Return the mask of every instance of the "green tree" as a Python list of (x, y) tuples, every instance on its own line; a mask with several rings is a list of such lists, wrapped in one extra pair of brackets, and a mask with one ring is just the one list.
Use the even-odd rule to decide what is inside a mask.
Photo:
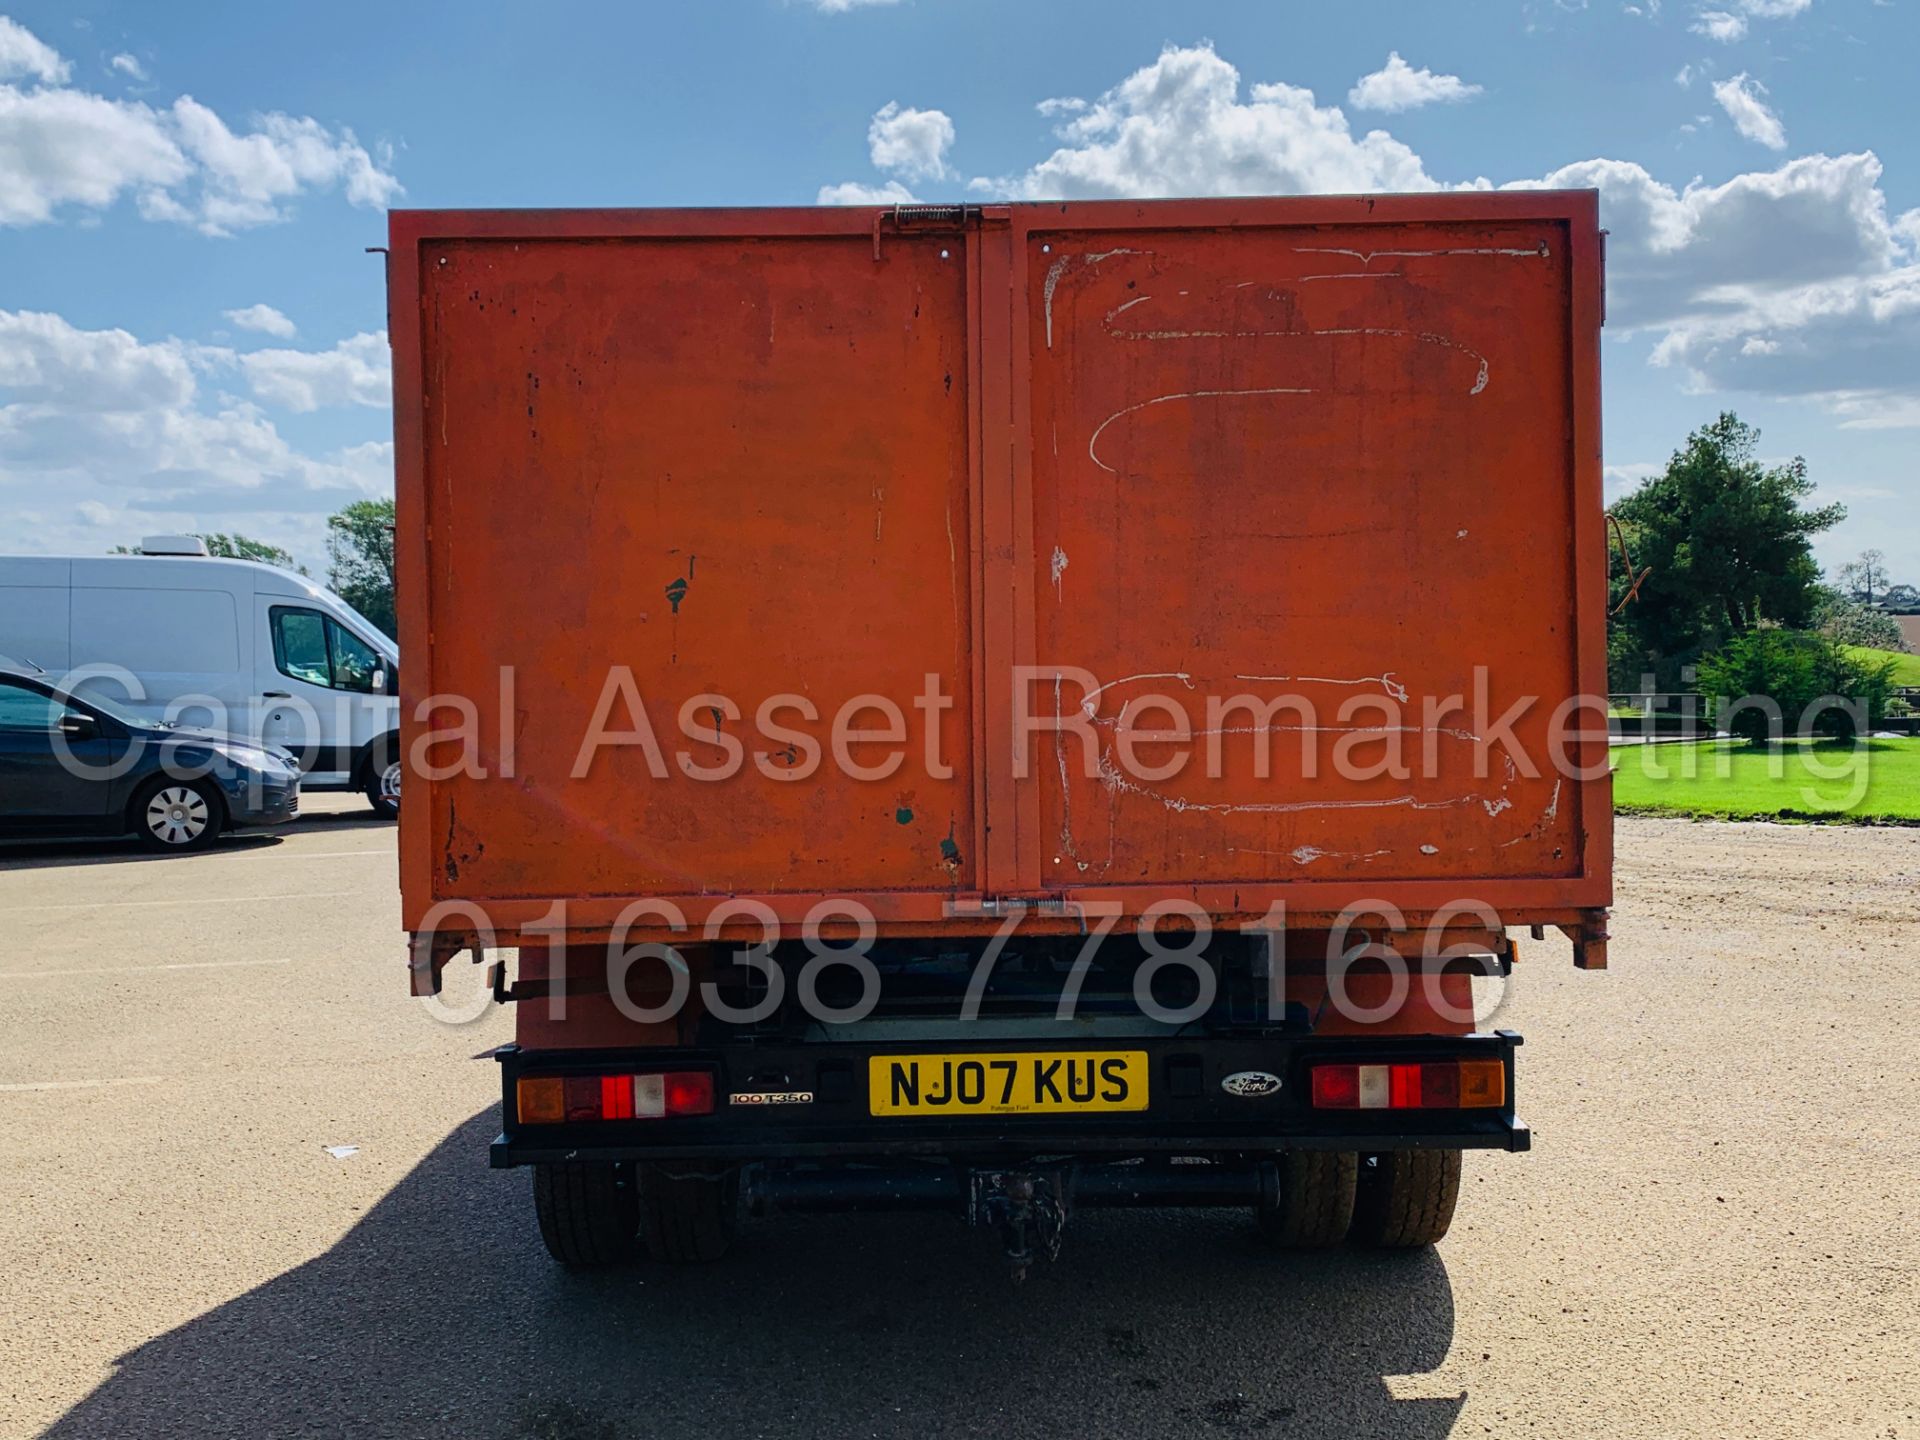
[(1814, 611), (1814, 628), (1824, 635), (1843, 644), (1900, 652), (1906, 648), (1902, 630), (1892, 615), (1882, 610), (1870, 607), (1830, 587), (1821, 586)]
[(1839, 579), (1842, 590), (1853, 598), (1870, 606), (1883, 597), (1883, 593), (1887, 587), (1886, 560), (1884, 552), (1871, 548), (1862, 552), (1855, 560), (1839, 567)]
[(291, 553), (282, 547), (252, 539), (237, 532), (231, 534), (217, 533), (201, 534), (211, 556), (256, 561), (291, 570), (304, 575), (306, 570), (297, 564)]
[[(1811, 538), (1844, 519), (1844, 506), (1804, 507), (1814, 488), (1802, 458), (1769, 468), (1754, 457), (1760, 432), (1726, 412), (1692, 434), (1660, 475), (1615, 503), (1609, 512), (1621, 523), (1636, 570), (1646, 572), (1637, 596), (1613, 622), (1624, 643), (1609, 648), (1618, 687), (1632, 689), (1642, 669), (1653, 671), (1662, 689), (1682, 684), (1681, 668), (1765, 622), (1800, 630), (1812, 624), (1821, 571), (1811, 555)], [(1617, 553), (1610, 560), (1613, 604), (1623, 601), (1631, 584)]]
[(328, 519), (329, 587), (389, 636), (398, 638), (394, 588), (394, 500), (356, 500)]
[(1885, 716), (1892, 689), (1893, 660), (1870, 661), (1850, 653), (1839, 641), (1810, 632), (1766, 627), (1736, 637), (1699, 663), (1700, 689), (1708, 701), (1708, 711), (1733, 734), (1759, 746), (1786, 736), (1809, 734), (1852, 740), (1862, 726), (1871, 729)]
[[(205, 544), (210, 557), (250, 560), (273, 565), (306, 575), (306, 569), (298, 564), (291, 553), (282, 547), (255, 540), (238, 532), (231, 533), (195, 533)], [(142, 553), (136, 548), (118, 544), (110, 553), (128, 555)]]

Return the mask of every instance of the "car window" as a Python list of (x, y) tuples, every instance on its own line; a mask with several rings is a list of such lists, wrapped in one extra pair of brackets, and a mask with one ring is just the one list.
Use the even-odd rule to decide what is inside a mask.
[(282, 673), (308, 684), (347, 691), (373, 693), (375, 672), (385, 667), (380, 655), (356, 635), (322, 612), (289, 606), (272, 606), (269, 611), (275, 664)]
[(299, 608), (275, 606), (270, 609), (271, 632), (276, 668), (290, 677), (312, 685), (332, 687), (332, 675), (326, 635), (326, 619), (320, 612)]
[(327, 624), (332, 653), (333, 684), (335, 688), (363, 693), (372, 693), (374, 672), (383, 666), (373, 649), (351, 632), (329, 618)]
[(48, 733), (56, 729), (66, 708), (48, 696), (12, 683), (0, 682), (0, 731)]

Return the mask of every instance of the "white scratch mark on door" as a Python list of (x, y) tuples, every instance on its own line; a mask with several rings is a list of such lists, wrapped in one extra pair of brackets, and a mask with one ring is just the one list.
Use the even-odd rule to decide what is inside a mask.
[[(1053, 343), (1053, 299), (1057, 286), (1076, 257), (1062, 254), (1049, 268), (1043, 284), (1043, 307), (1045, 326), (1046, 347), (1051, 350)], [(1152, 252), (1121, 247), (1105, 251), (1089, 253), (1079, 258), (1089, 267), (1115, 256), (1152, 254)]]
[(1395, 672), (1386, 672), (1378, 676), (1365, 676), (1352, 679), (1308, 676), (1237, 674), (1236, 679), (1252, 682), (1279, 683), (1309, 683), (1354, 686), (1379, 684), (1390, 697), (1401, 702), (1406, 702), (1410, 696), (1406, 686), (1395, 678)]
[(1109, 416), (1096, 427), (1089, 439), (1088, 448), (1089, 457), (1096, 465), (1110, 473), (1119, 473), (1117, 468), (1102, 461), (1097, 452), (1097, 444), (1101, 435), (1111, 424), (1129, 414), (1155, 406), (1176, 401), (1206, 398), (1231, 398), (1284, 395), (1304, 395), (1314, 393), (1311, 389), (1296, 387), (1269, 387), (1240, 390), (1206, 390), (1176, 393), (1154, 397), (1125, 407)]
[(1099, 696), (1109, 690), (1139, 681), (1153, 679), (1177, 679), (1189, 690), (1195, 688), (1189, 672), (1144, 672), (1118, 679), (1096, 687), (1088, 692), (1083, 698), (1081, 708), (1084, 715), (1090, 718), (1096, 714)]
[(1381, 250), (1364, 252), (1352, 249), (1336, 247), (1294, 247), (1295, 253), (1345, 255), (1359, 260), (1364, 264), (1370, 264), (1375, 258), (1390, 257), (1507, 256), (1529, 258), (1549, 258), (1551, 251), (1543, 240), (1535, 247), (1463, 247), (1417, 250)]

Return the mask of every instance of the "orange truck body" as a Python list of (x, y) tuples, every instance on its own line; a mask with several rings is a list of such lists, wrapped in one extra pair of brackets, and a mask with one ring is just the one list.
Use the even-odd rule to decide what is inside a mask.
[[(740, 902), (796, 926), (828, 900), (863, 906), (884, 936), (984, 935), (1015, 913), (1028, 929), (1078, 931), (1088, 915), (1176, 901), (1228, 926), (1262, 919), (1318, 931), (1355, 903), (1390, 903), (1413, 924), (1466, 897), (1493, 907), (1505, 925), (1560, 925), (1600, 964), (1611, 881), (1611, 805), (1603, 720), (1591, 712), (1549, 764), (1556, 706), (1606, 691), (1600, 409), (1602, 242), (1591, 192), (853, 208), (394, 213), (390, 249), (404, 742), (411, 758), (400, 825), (406, 929), (488, 942), (673, 938), (674, 924), (755, 927)], [(1259, 759), (1247, 710), (1209, 713), (1211, 696), (1306, 699), (1314, 718), (1281, 713)], [(472, 702), (477, 741), (463, 769), (446, 766), (449, 695)], [(856, 697), (881, 697), (909, 722), (895, 744), (882, 706), (845, 715), (847, 765), (834, 757), (833, 722)], [(1477, 689), (1493, 717), (1527, 699), (1500, 745), (1471, 714)], [(626, 742), (602, 744), (577, 776), (595, 718)], [(635, 741), (634, 696), (657, 743)]]

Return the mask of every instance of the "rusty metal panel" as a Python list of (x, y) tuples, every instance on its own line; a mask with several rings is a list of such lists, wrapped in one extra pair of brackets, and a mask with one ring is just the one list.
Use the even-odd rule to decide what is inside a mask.
[[(1372, 889), (1410, 881), (1462, 881), (1462, 897), (1500, 880), (1584, 875), (1588, 793), (1550, 765), (1547, 728), (1556, 703), (1580, 690), (1574, 429), (1571, 225), (1554, 219), (1291, 225), (1283, 213), (1219, 227), (1034, 223), (1026, 235), (1037, 650), (1041, 663), (1080, 669), (1036, 705), (1087, 719), (1094, 743), (1066, 730), (1045, 739), (1036, 774), (1047, 888), (1347, 882)], [(1516, 700), (1534, 698), (1511, 732), (1541, 773), (1526, 775), (1504, 748), (1477, 745), (1476, 671), (1495, 720)], [(1121, 726), (1193, 733), (1188, 764), (1168, 775), (1178, 747), (1141, 744), (1131, 767), (1116, 753)], [(1209, 713), (1208, 700), (1265, 702), (1296, 695), (1261, 738), (1249, 707)], [(1423, 701), (1458, 696), (1465, 709), (1427, 715)], [(1257, 778), (1255, 748), (1264, 737), (1272, 773)]]
[[(418, 242), (422, 485), (401, 523), (431, 535), (405, 577), (429, 613), (407, 639), (411, 702), (433, 692), (470, 695), (491, 712), (501, 666), (513, 671), (511, 775), (491, 742), (489, 776), (435, 779), (406, 823), (424, 843), (433, 900), (951, 889), (970, 885), (976, 845), (972, 716), (972, 540), (965, 265), (952, 236), (889, 236), (883, 253), (863, 234), (426, 239)], [(834, 713), (857, 695), (887, 696), (909, 716), (930, 673), (954, 703), (938, 716), (947, 778), (935, 777), (917, 741), (888, 779), (852, 779), (826, 754), (808, 779), (805, 747), (770, 745), (755, 711), (778, 694), (805, 698), (820, 720), (788, 707), (769, 718), (825, 743)], [(618, 666), (629, 669), (668, 774), (637, 744), (601, 749), (584, 780), (574, 778), (582, 742)], [(721, 781), (689, 780), (674, 752), (724, 768), (727, 738), (744, 746), (739, 772)], [(631, 730), (632, 703), (619, 696), (607, 728)], [(881, 714), (864, 713), (851, 728), (886, 728)]]
[[(576, 936), (609, 929), (634, 899), (669, 898), (694, 926), (735, 897), (760, 900), (789, 923), (826, 896), (851, 897), (896, 932), (982, 932), (1026, 897), (1030, 927), (1079, 928), (1087, 906), (1184, 898), (1220, 918), (1258, 917), (1280, 901), (1303, 923), (1372, 897), (1419, 917), (1459, 898), (1484, 899), (1513, 922), (1573, 923), (1610, 899), (1610, 798), (1603, 765), (1577, 780), (1552, 769), (1548, 718), (1567, 696), (1604, 693), (1604, 555), (1599, 527), (1599, 237), (1592, 194), (1509, 194), (1023, 205), (933, 217), (872, 210), (395, 212), (391, 262), (404, 742), (431, 763), (429, 696), (459, 694), (479, 702), (486, 774), (410, 780), (401, 836), (404, 922), (420, 930), (438, 900), (476, 900), (502, 928), (544, 928), (557, 901)], [(854, 695), (884, 695), (916, 722), (894, 776), (862, 782), (829, 763), (799, 784), (743, 769), (718, 784), (688, 781), (672, 752), (715, 763), (728, 736), (757, 751), (754, 709), (776, 693), (806, 696), (823, 716), (813, 735)], [(1162, 692), (1194, 736), (1187, 769), (1155, 778), (1111, 764), (1122, 711)], [(572, 776), (610, 670), (625, 666), (645, 701), (670, 773), (633, 746), (604, 752), (584, 782)], [(1280, 714), (1260, 778), (1243, 714), (1212, 723), (1205, 703), (1285, 692), (1318, 707), (1307, 729)], [(1511, 732), (1542, 773), (1511, 772), (1474, 709), (1478, 667), (1491, 715), (1530, 695)], [(1021, 739), (1020, 706), (1087, 716), (1092, 750)], [(943, 695), (935, 773), (911, 705), (931, 674)], [(1353, 774), (1386, 759), (1389, 732), (1411, 774)], [(1604, 737), (1573, 742), (1575, 763), (1604, 759)], [(1423, 701), (1458, 695), (1466, 713), (1423, 714)], [(705, 694), (740, 706), (714, 721)], [(1024, 678), (1060, 669), (1058, 692)]]

